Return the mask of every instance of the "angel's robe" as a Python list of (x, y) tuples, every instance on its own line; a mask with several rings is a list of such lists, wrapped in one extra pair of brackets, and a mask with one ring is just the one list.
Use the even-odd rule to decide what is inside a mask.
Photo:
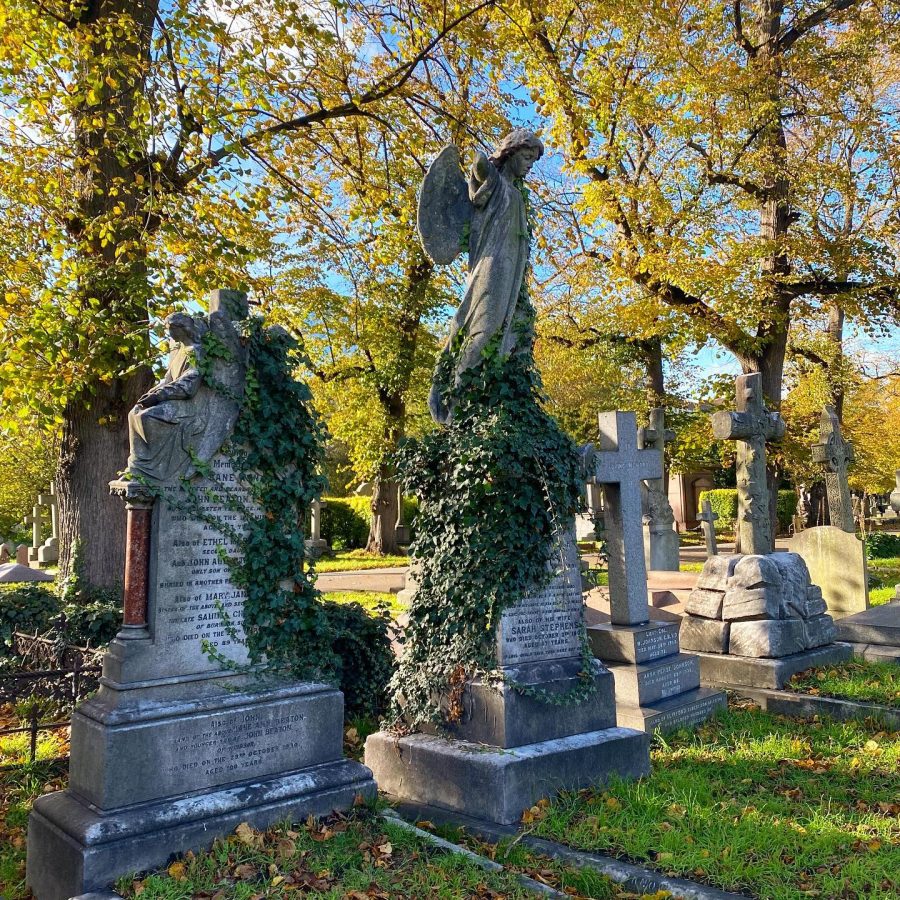
[[(469, 244), (469, 276), (464, 296), (452, 322), (445, 353), (461, 340), (454, 372), (454, 384), (458, 383), (461, 374), (481, 361), (484, 348), (499, 335), (499, 353), (506, 355), (514, 353), (522, 340), (530, 340), (527, 312), (519, 300), (529, 254), (529, 232), (524, 197), (510, 177), (479, 154), (486, 176), (483, 181), (478, 173), (479, 158), (473, 163), (468, 178), (469, 197), (473, 206)], [(429, 399), (429, 408), (435, 421), (444, 424), (450, 420), (451, 412), (435, 378)]]

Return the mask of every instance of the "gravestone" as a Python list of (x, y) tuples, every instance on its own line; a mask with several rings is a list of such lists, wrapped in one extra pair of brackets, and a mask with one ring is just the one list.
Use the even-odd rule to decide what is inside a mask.
[[(674, 527), (674, 514), (668, 498), (665, 474), (660, 477), (645, 480), (644, 505), (645, 513), (643, 518), (645, 559), (646, 569), (656, 571), (679, 571), (679, 536)], [(665, 428), (665, 410), (661, 407), (650, 409), (648, 426), (640, 428), (638, 432), (638, 448), (643, 449), (653, 449), (664, 455), (665, 444), (675, 439), (674, 432)]]
[(708, 558), (718, 555), (717, 540), (715, 529), (715, 521), (719, 519), (718, 514), (713, 511), (709, 500), (705, 498), (702, 502), (702, 511), (700, 517), (700, 523), (704, 536)]
[(890, 506), (899, 517), (900, 515), (900, 470), (895, 470), (895, 478), (896, 486), (890, 495)]
[(15, 552), (15, 545), (10, 542), (5, 542), (0, 545), (0, 564), (9, 563)]
[(328, 543), (321, 536), (321, 521), (322, 509), (325, 503), (319, 499), (315, 499), (310, 505), (310, 536), (305, 542), (305, 547), (310, 558), (314, 560), (322, 556), (322, 554), (328, 550)]
[(16, 547), (16, 552), (15, 556), (17, 564), (28, 567), (29, 565), (30, 548), (25, 544), (21, 544)]
[[(113, 482), (109, 489), (124, 500), (127, 512), (123, 626), (104, 657), (100, 691), (77, 707), (72, 717), (69, 789), (38, 798), (29, 819), (27, 881), (37, 900), (57, 900), (108, 888), (119, 875), (161, 867), (176, 853), (204, 848), (245, 821), (260, 829), (283, 819), (296, 820), (350, 806), (357, 796), (372, 797), (376, 788), (366, 767), (342, 758), (343, 698), (332, 686), (280, 678), (248, 666), (243, 633), (244, 588), (234, 579), (233, 566), (242, 562), (240, 540), (250, 527), (265, 527), (268, 518), (254, 501), (253, 484), (234, 467), (227, 443), (242, 406), (245, 351), (231, 320), (247, 313), (245, 296), (236, 292), (213, 292), (208, 318), (169, 317), (170, 334), (179, 343), (171, 354), (167, 377), (132, 409), (128, 480)], [(209, 385), (200, 363), (205, 347), (198, 335), (209, 330), (229, 352), (211, 361)]]
[(751, 554), (771, 553), (774, 548), (766, 465), (766, 441), (780, 441), (784, 434), (785, 424), (779, 414), (769, 411), (764, 404), (760, 373), (737, 376), (736, 383), (736, 410), (731, 412), (721, 411), (711, 417), (713, 435), (720, 440), (735, 440), (737, 444), (736, 456), (738, 507), (737, 541), (740, 552)]
[(634, 413), (616, 412), (599, 414), (599, 448), (587, 455), (596, 482), (603, 485), (609, 510), (606, 532), (609, 561), (610, 622), (587, 628), (593, 653), (606, 664), (614, 676), (618, 723), (650, 732), (688, 726), (702, 722), (727, 703), (724, 693), (701, 687), (698, 659), (680, 652), (677, 622), (650, 622), (646, 570), (639, 537), (641, 511), (639, 493), (641, 480), (656, 479), (664, 463), (661, 449), (640, 448)]
[(43, 509), (40, 505), (34, 504), (31, 515), (23, 517), (23, 523), (32, 527), (32, 544), (28, 551), (28, 564), (34, 563), (38, 563), (38, 554), (42, 543)]
[(836, 631), (819, 586), (813, 582), (803, 558), (798, 553), (771, 552), (771, 532), (766, 474), (766, 439), (782, 437), (784, 425), (780, 418), (764, 409), (758, 375), (737, 377), (737, 413), (715, 413), (712, 418), (714, 436), (723, 439), (738, 439), (739, 526), (743, 547), (764, 548), (754, 553), (709, 557), (687, 602), (681, 628), (681, 646), (699, 655), (702, 683), (719, 686), (781, 688), (792, 675), (810, 667), (843, 661), (851, 655), (849, 646), (834, 643)]
[(820, 431), (821, 443), (812, 447), (813, 461), (824, 465), (826, 490), (831, 525), (814, 527), (796, 535), (791, 548), (803, 557), (809, 569), (813, 582), (820, 587), (829, 613), (837, 619), (869, 608), (867, 560), (864, 542), (857, 537), (847, 475), (847, 466), (853, 459), (852, 446), (841, 437), (840, 423), (832, 406), (826, 406), (821, 415)]
[(403, 490), (402, 485), (398, 485), (397, 490), (397, 505), (398, 511), (395, 529), (396, 543), (401, 547), (405, 547), (409, 545), (411, 538), (410, 527), (406, 520)]
[(38, 500), (39, 505), (49, 510), (50, 515), (51, 533), (49, 538), (42, 544), (37, 553), (37, 562), (42, 566), (55, 564), (59, 558), (58, 499), (52, 482), (47, 493), (39, 495)]

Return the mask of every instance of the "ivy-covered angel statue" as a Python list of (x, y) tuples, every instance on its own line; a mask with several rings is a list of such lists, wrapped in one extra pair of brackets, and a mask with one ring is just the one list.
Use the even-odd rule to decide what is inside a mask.
[(436, 264), (449, 264), (468, 248), (469, 274), (465, 294), (452, 322), (450, 334), (437, 367), (429, 401), (432, 417), (444, 425), (452, 418), (452, 403), (448, 395), (458, 384), (461, 374), (478, 363), (493, 340), (504, 357), (521, 349), (530, 350), (532, 313), (523, 289), (529, 256), (530, 236), (526, 201), (523, 188), (524, 178), (543, 153), (543, 144), (533, 132), (520, 128), (506, 135), (491, 158), (478, 151), (467, 176), (462, 173), (458, 147), (451, 145), (445, 148), (430, 166), (421, 190), (417, 223), (425, 250)]

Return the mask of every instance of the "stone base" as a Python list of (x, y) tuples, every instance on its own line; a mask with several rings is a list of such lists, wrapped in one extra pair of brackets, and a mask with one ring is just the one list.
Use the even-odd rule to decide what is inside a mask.
[(577, 789), (604, 782), (612, 775), (630, 778), (642, 777), (650, 772), (648, 735), (632, 729), (615, 727), (503, 750), (478, 744), (419, 734), (398, 738), (383, 732), (371, 735), (366, 741), (365, 760), (382, 791), (401, 799), (452, 810), (503, 824), (519, 822), (523, 811), (542, 798), (550, 796), (562, 789)]
[(774, 659), (743, 657), (712, 653), (695, 653), (700, 662), (701, 683), (716, 687), (742, 686), (781, 689), (794, 674), (810, 668), (841, 663), (850, 658), (852, 650), (848, 644), (835, 643), (814, 649)]
[(128, 807), (105, 815), (66, 790), (37, 798), (29, 820), (26, 881), (37, 900), (64, 900), (82, 893), (107, 889), (122, 875), (154, 869), (165, 864), (177, 853), (208, 848), (217, 836), (227, 835), (242, 821), (261, 829), (286, 819), (301, 821), (309, 815), (322, 815), (352, 806), (357, 797), (372, 798), (377, 790), (369, 770), (357, 762), (341, 760), (264, 780), (239, 782), (212, 792)]
[(654, 703), (641, 706), (621, 704), (617, 707), (618, 725), (652, 733), (657, 730), (666, 731), (695, 726), (705, 721), (718, 711), (727, 707), (727, 698), (724, 691), (709, 688), (699, 687)]
[(639, 664), (677, 653), (679, 649), (679, 626), (677, 622), (651, 621), (645, 624), (627, 626), (607, 623), (590, 626), (586, 629), (592, 652), (597, 658), (611, 662), (623, 662)]
[(681, 653), (676, 653), (670, 656), (642, 664), (610, 663), (609, 666), (615, 680), (615, 692), (617, 705), (646, 706), (698, 688), (700, 682), (699, 664), (696, 657)]
[(849, 645), (852, 649), (854, 657), (875, 662), (888, 662), (900, 664), (900, 646), (894, 646), (877, 644), (857, 643), (850, 642)]

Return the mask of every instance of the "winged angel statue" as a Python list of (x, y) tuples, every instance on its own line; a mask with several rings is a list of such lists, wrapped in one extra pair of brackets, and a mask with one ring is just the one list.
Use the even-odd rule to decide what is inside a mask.
[[(478, 151), (467, 177), (461, 171), (459, 150), (454, 144), (444, 148), (428, 169), (421, 190), (418, 212), (418, 229), (426, 252), (436, 264), (449, 264), (469, 247), (469, 273), (465, 293), (453, 320), (450, 335), (441, 355), (454, 354), (453, 384), (458, 383), (461, 374), (478, 363), (486, 346), (498, 335), (500, 353), (508, 355), (519, 349), (519, 340), (525, 329), (516, 326), (529, 317), (520, 293), (528, 262), (530, 237), (525, 199), (519, 187), (533, 165), (543, 154), (543, 144), (533, 132), (519, 128), (506, 135), (491, 158)], [(444, 425), (451, 420), (452, 410), (445, 392), (449, 386), (435, 375), (428, 404), (434, 420)]]

